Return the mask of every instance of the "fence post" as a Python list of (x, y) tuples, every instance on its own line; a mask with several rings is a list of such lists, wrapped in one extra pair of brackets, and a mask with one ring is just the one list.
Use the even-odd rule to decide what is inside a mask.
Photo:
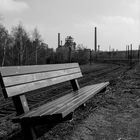
[(92, 52), (90, 48), (90, 66), (92, 62), (92, 58), (91, 54)]

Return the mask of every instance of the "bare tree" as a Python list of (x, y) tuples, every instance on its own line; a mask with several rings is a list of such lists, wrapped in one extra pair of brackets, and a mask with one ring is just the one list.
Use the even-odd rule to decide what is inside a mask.
[(16, 49), (18, 54), (17, 55), (18, 59), (18, 63), (19, 65), (23, 65), (24, 55), (27, 55), (25, 53), (27, 40), (29, 40), (29, 38), (28, 34), (21, 23), (15, 27), (13, 27), (12, 31), (12, 35), (14, 39), (14, 43), (15, 45), (14, 49)]
[(40, 47), (42, 41), (41, 36), (37, 28), (36, 27), (33, 31), (32, 36), (33, 42), (35, 49), (35, 61), (37, 65), (38, 63), (38, 51)]
[(8, 36), (8, 32), (3, 25), (0, 24), (0, 56), (2, 61), (1, 62), (1, 66), (3, 66), (5, 61), (5, 57), (7, 44)]

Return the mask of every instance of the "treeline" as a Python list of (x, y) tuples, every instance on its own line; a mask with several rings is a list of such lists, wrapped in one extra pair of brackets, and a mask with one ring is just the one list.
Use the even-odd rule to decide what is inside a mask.
[(30, 35), (25, 29), (23, 25), (21, 24), (18, 25), (13, 27), (10, 33), (1, 23), (0, 25), (0, 66), (19, 65), (28, 65), (41, 64), (45, 63), (46, 56), (49, 51), (53, 51), (53, 50), (48, 48), (47, 44), (44, 44), (40, 34), (36, 27)]
[(13, 27), (10, 32), (1, 24), (0, 25), (0, 66), (7, 66), (26, 65), (31, 65), (59, 63), (78, 62), (81, 64), (87, 63), (89, 60), (89, 54), (86, 48), (82, 45), (77, 45), (76, 49), (74, 51), (70, 49), (70, 46), (69, 46), (68, 42), (65, 42), (65, 44), (68, 44), (67, 46), (61, 47), (64, 49), (57, 49), (55, 52), (53, 48), (49, 48), (48, 44), (47, 44), (43, 41), (41, 36), (37, 28), (36, 28), (29, 34), (21, 23), (16, 26)]
[(1, 23), (0, 26), (0, 67), (3, 66), (10, 66), (25, 65), (29, 65), (50, 64), (61, 63), (78, 62), (79, 64), (83, 64), (95, 62), (104, 62), (104, 60), (117, 60), (122, 59), (120, 60), (127, 59), (140, 59), (140, 45), (138, 50), (124, 51), (107, 51), (105, 52), (101, 51), (97, 51), (95, 54), (95, 51), (88, 49), (82, 44), (78, 44), (77, 46), (75, 41), (74, 43), (74, 39), (70, 36), (68, 36), (65, 40), (65, 42), (62, 46), (62, 44), (55, 50), (51, 48), (43, 41), (42, 37), (37, 28), (33, 28), (35, 29), (33, 31), (29, 33), (24, 27), (21, 23), (17, 25), (13, 27), (12, 27), (11, 31), (8, 31)]

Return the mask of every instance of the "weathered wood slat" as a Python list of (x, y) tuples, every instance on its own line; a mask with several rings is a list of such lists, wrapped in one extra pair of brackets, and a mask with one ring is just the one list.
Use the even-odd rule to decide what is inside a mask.
[(38, 81), (37, 81), (30, 83), (20, 85), (9, 87), (6, 88), (7, 96), (10, 97), (21, 94), (25, 93), (29, 91), (35, 90), (41, 88), (49, 86), (63, 82), (68, 81), (72, 79), (75, 79), (83, 76), (82, 75), (81, 73), (73, 73), (75, 74), (60, 76), (62, 77), (57, 77), (49, 79)]
[[(61, 109), (63, 110), (63, 108), (65, 108), (67, 106), (71, 105), (76, 104), (76, 102), (84, 98), (86, 93), (87, 94), (90, 92), (94, 92), (94, 91), (96, 87), (90, 87), (89, 89), (85, 90), (81, 90), (81, 94), (78, 90), (78, 93), (76, 94), (77, 95), (67, 101), (58, 105), (59, 106), (55, 106), (55, 108), (51, 108), (51, 109), (45, 112), (40, 115), (41, 116), (49, 114), (53, 115), (54, 114), (62, 114)], [(73, 109), (71, 112), (74, 111)], [(88, 98), (88, 95), (87, 96)]]
[(74, 101), (63, 108), (62, 108), (57, 112), (54, 114), (59, 114), (61, 112), (63, 117), (67, 116), (69, 113), (73, 111), (78, 107), (84, 103), (89, 99), (94, 96), (94, 95), (98, 93), (108, 85), (110, 83), (107, 83), (103, 85), (98, 87), (97, 89), (96, 87), (96, 91), (87, 93), (86, 95), (85, 93), (85, 97), (82, 97)]
[(102, 83), (89, 86), (84, 87), (79, 90), (75, 92), (71, 92), (71, 93), (47, 104), (38, 108), (39, 109), (34, 110), (31, 112), (25, 115), (20, 117), (20, 119), (26, 118), (30, 118), (40, 116), (40, 117), (44, 115), (50, 115), (48, 116), (55, 114), (62, 114), (63, 118), (64, 117), (69, 114), (69, 113), (73, 111), (79, 106), (89, 99), (89, 98), (99, 92), (109, 84), (107, 81), (106, 83)]
[(21, 75), (16, 76), (4, 77), (3, 79), (5, 86), (5, 87), (17, 85), (23, 84), (25, 83), (29, 83), (42, 80), (45, 79), (49, 79), (62, 76), (67, 75), (69, 75), (75, 73), (81, 72), (80, 69), (81, 68), (74, 68), (72, 69), (67, 69), (55, 71), (44, 72), (31, 74)]
[[(64, 101), (67, 101), (72, 98), (76, 96), (77, 94), (76, 90), (75, 92), (70, 92), (72, 93), (63, 96), (55, 100), (43, 105), (40, 107), (33, 110), (28, 113), (26, 113), (23, 117), (23, 114), (20, 118), (22, 119), (24, 117), (31, 117), (32, 115), (36, 116), (35, 115), (37, 111), (39, 115), (40, 114), (43, 112), (45, 111), (43, 110), (47, 110), (62, 103), (64, 103)], [(89, 87), (84, 87), (85, 90), (89, 89)]]
[[(71, 95), (69, 96), (66, 98), (65, 98), (59, 102), (53, 103), (52, 105), (42, 109), (43, 110), (38, 112), (36, 111), (37, 112), (30, 117), (35, 116), (43, 116), (45, 114), (52, 114), (52, 112), (53, 112), (64, 106), (73, 100), (74, 100), (80, 97), (81, 96), (83, 96), (81, 95), (85, 93), (81, 90), (78, 92), (72, 92), (68, 95)], [(92, 90), (92, 87), (88, 88), (85, 88), (85, 91), (89, 92), (87, 91)]]
[(69, 64), (65, 63), (67, 64), (57, 64), (45, 65), (41, 65), (25, 66), (14, 66), (4, 67), (0, 67), (0, 71), (3, 77), (7, 76), (20, 75), (27, 74), (36, 73), (44, 71), (46, 72), (47, 71), (51, 71), (65, 69), (74, 68), (79, 67), (78, 63), (67, 63)]

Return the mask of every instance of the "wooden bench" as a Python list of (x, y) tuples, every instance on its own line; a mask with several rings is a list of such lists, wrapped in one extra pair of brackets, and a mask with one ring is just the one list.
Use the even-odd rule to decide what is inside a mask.
[[(11, 97), (15, 106), (17, 114), (17, 115), (13, 120), (13, 122), (20, 123), (23, 131), (24, 131), (25, 135), (25, 139), (33, 140), (37, 139), (37, 137), (35, 131), (34, 126), (46, 123), (49, 124), (53, 123), (57, 123), (72, 117), (72, 115), (73, 111), (81, 105), (83, 104), (94, 95), (104, 89), (105, 89), (109, 82), (101, 83), (93, 85), (86, 86), (80, 89), (77, 79), (78, 78), (82, 77), (82, 74), (79, 65), (76, 63), (70, 63), (68, 64), (61, 64), (43, 65), (25, 66), (3, 67), (0, 68), (0, 92), (2, 92), (5, 98), (7, 98)], [(34, 109), (30, 110), (25, 96), (28, 92), (37, 90), (38, 89), (53, 85), (64, 82), (67, 82), (65, 81), (70, 81), (73, 90), (72, 92), (39, 107)]]

